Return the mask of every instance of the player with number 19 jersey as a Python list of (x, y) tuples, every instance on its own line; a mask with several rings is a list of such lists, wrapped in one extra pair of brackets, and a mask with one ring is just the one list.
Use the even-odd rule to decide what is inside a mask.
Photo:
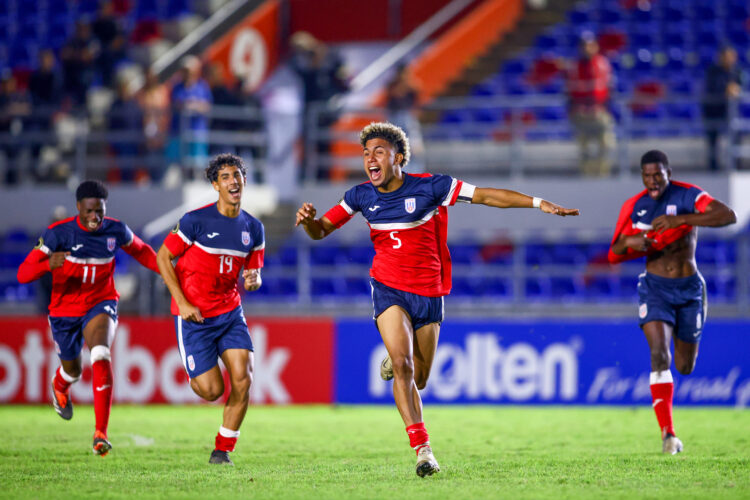
[[(263, 267), (265, 242), (263, 224), (242, 209), (236, 218), (225, 217), (219, 211), (214, 203), (185, 214), (171, 233), (166, 238), (164, 244), (175, 257), (179, 257), (175, 270), (184, 294), (188, 301), (199, 309), (204, 317), (214, 317), (228, 312), (238, 307), (241, 301), (237, 286), (240, 273), (243, 267), (247, 269), (259, 269)], [(180, 313), (176, 302), (172, 298), (171, 313), (177, 317)]]
[(356, 212), (361, 212), (370, 227), (370, 236), (376, 252), (370, 273), (373, 279), (394, 289), (429, 297), (441, 297), (449, 294), (451, 289), (451, 261), (447, 245), (447, 207), (459, 202), (470, 203), (476, 187), (447, 175), (415, 174), (404, 174), (404, 184), (396, 191), (384, 193), (378, 190), (369, 182), (358, 185), (347, 191), (340, 203), (329, 210), (324, 216), (338, 229), (351, 219)]

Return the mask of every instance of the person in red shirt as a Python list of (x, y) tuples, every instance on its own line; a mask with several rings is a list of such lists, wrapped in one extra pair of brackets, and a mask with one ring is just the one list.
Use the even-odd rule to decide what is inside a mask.
[(17, 275), (19, 282), (27, 283), (40, 278), (48, 272), (52, 272), (52, 288), (49, 309), (49, 321), (56, 348), (61, 364), (52, 380), (51, 395), (54, 408), (63, 419), (70, 420), (73, 414), (73, 407), (68, 388), (81, 377), (81, 350), (85, 341), (90, 350), (93, 375), (92, 379), (96, 425), (93, 441), (93, 452), (103, 457), (113, 448), (107, 437), (113, 389), (110, 347), (114, 338), (117, 321), (117, 308), (119, 295), (114, 285), (115, 251), (121, 248), (136, 259), (140, 264), (158, 273), (155, 251), (136, 236), (123, 222), (105, 216), (108, 191), (99, 181), (83, 181), (76, 190), (78, 216), (66, 218), (49, 226), (35, 247), (20, 266)]
[[(574, 129), (579, 147), (582, 171), (585, 175), (598, 176), (609, 175), (611, 167), (610, 155), (615, 146), (614, 121), (608, 107), (613, 79), (611, 66), (607, 58), (599, 52), (599, 45), (591, 32), (584, 32), (580, 39), (580, 58), (569, 65), (566, 76), (569, 116)], [(590, 148), (592, 142), (595, 150)]]
[(370, 234), (376, 253), (370, 270), (375, 322), (389, 354), (381, 365), (381, 375), (385, 380), (394, 379), (393, 389), (395, 402), (404, 422), (411, 446), (417, 453), (416, 473), (422, 477), (441, 471), (430, 447), (429, 438), (422, 417), (422, 405), (419, 391), (426, 386), (436, 348), (443, 315), (443, 297), (451, 291), (451, 263), (447, 243), (447, 208), (458, 202), (480, 204), (501, 208), (539, 208), (543, 212), (562, 216), (579, 214), (577, 209), (567, 209), (545, 200), (508, 190), (477, 187), (446, 175), (406, 174), (403, 170), (410, 158), (409, 140), (402, 129), (390, 123), (373, 123), (361, 130), (360, 141), (363, 148), (364, 168), (369, 180), (348, 190), (341, 201), (320, 218), (315, 218), (316, 210), (312, 204), (305, 202), (296, 214), (296, 226), (302, 225), (309, 237), (315, 240), (324, 238), (345, 224), (359, 211), (370, 225)]
[[(237, 285), (241, 273), (246, 291), (256, 291), (261, 285), (260, 269), (263, 265), (265, 243), (263, 223), (240, 208), (242, 194), (246, 179), (246, 169), (242, 158), (231, 154), (220, 154), (211, 160), (205, 174), (219, 195), (217, 202), (187, 213), (165, 240), (158, 253), (157, 260), (163, 278), (172, 296), (171, 312), (174, 316), (180, 354), (193, 391), (204, 400), (213, 401), (224, 395), (225, 385), (217, 360), (220, 356), (228, 371), (231, 388), (209, 463), (234, 465), (228, 455), (234, 449), (248, 405), (253, 365), (253, 346), (246, 322)], [(178, 257), (176, 268), (171, 262)]]

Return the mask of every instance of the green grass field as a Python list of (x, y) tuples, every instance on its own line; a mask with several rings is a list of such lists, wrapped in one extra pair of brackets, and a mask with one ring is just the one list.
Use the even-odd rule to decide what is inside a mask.
[(0, 497), (7, 498), (314, 498), (455, 499), (478, 498), (750, 498), (750, 412), (731, 409), (676, 409), (676, 427), (686, 450), (677, 456), (663, 456), (654, 415), (650, 408), (631, 409), (562, 407), (542, 408), (514, 407), (427, 407), (425, 414), (435, 453), (444, 472), (422, 480), (414, 472), (414, 458), (395, 407), (250, 407), (234, 457), (235, 467), (211, 466), (207, 463), (221, 416), (220, 406), (145, 407), (120, 405), (113, 408), (109, 437), (115, 449), (105, 458), (93, 456), (90, 450), (93, 427), (93, 408), (77, 405), (73, 421), (63, 422), (50, 407), (0, 406)]

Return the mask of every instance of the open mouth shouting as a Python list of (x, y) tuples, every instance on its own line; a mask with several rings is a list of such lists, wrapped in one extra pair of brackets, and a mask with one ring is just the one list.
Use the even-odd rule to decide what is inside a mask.
[(228, 191), (233, 200), (239, 200), (241, 197), (241, 190), (240, 186), (235, 186), (237, 187), (230, 188)]
[(368, 168), (368, 173), (370, 180), (374, 183), (378, 181), (382, 180), (383, 174), (381, 167), (377, 165), (370, 165)]

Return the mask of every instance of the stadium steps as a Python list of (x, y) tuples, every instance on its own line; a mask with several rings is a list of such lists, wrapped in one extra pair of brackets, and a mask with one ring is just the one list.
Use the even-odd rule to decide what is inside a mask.
[(266, 254), (273, 254), (277, 252), (283, 244), (293, 233), (295, 229), (294, 223), (297, 206), (289, 203), (284, 203), (280, 202), (277, 207), (273, 212), (261, 216), (261, 220), (264, 225), (266, 246), (265, 251)]
[[(527, 8), (515, 29), (488, 50), (485, 54), (469, 64), (458, 79), (451, 83), (446, 90), (440, 97), (462, 97), (468, 95), (473, 87), (490, 76), (496, 74), (498, 70), (506, 60), (532, 45), (536, 37), (545, 29), (565, 20), (565, 14), (578, 0), (557, 0), (544, 9), (536, 10)], [(423, 120), (429, 123), (433, 123), (440, 119), (440, 112), (424, 111)]]

